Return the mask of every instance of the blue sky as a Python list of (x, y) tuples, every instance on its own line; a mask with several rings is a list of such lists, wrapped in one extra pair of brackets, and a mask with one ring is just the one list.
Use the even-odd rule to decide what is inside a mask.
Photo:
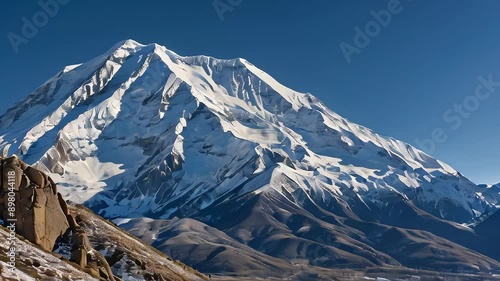
[[(312, 93), (325, 102), (330, 108), (346, 118), (371, 128), (380, 134), (394, 137), (420, 147), (425, 151), (446, 162), (477, 183), (500, 183), (500, 121), (498, 117), (500, 101), (500, 87), (478, 82), (478, 77), (500, 82), (500, 2), (492, 0), (474, 1), (413, 1), (407, 0), (375, 1), (358, 1), (226, 0), (134, 1), (60, 0), (59, 8), (35, 34), (18, 45), (17, 54), (11, 42), (14, 33), (22, 37), (23, 17), (33, 23), (33, 16), (43, 10), (37, 1), (5, 1), (0, 1), (1, 55), (0, 73), (2, 84), (0, 111), (21, 99), (66, 65), (82, 62), (101, 54), (119, 41), (130, 38), (143, 43), (159, 43), (181, 55), (205, 54), (220, 58), (243, 57), (270, 74), (282, 83), (298, 91)], [(367, 25), (372, 28), (369, 43), (355, 47), (355, 26), (364, 32)], [(381, 10), (390, 11), (391, 19), (375, 30), (373, 13), (387, 15)], [(356, 48), (347, 61), (340, 47), (342, 42)], [(475, 95), (478, 86), (481, 99)], [(44, 3), (57, 0), (41, 0)]]

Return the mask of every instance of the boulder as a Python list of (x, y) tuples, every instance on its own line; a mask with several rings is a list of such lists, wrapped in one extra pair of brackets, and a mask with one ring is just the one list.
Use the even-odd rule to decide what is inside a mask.
[[(15, 206), (16, 232), (24, 237), (31, 242), (40, 246), (46, 250), (51, 251), (53, 248), (57, 239), (65, 233), (69, 226), (66, 216), (67, 206), (62, 206), (58, 195), (57, 195), (55, 183), (44, 173), (26, 164), (15, 156), (0, 159), (1, 164), (2, 186), (2, 201), (0, 213), (4, 221), (12, 217), (13, 212), (9, 212), (8, 203), (10, 198), (14, 198)], [(13, 195), (9, 196), (9, 191), (14, 191)]]
[(100, 252), (93, 249), (87, 236), (85, 232), (78, 226), (75, 231), (72, 231), (73, 235), (74, 242), (72, 247), (71, 260), (80, 266), (86, 272), (90, 274), (95, 277), (99, 277), (106, 280), (114, 281), (115, 278), (112, 272), (111, 268), (105, 258)]

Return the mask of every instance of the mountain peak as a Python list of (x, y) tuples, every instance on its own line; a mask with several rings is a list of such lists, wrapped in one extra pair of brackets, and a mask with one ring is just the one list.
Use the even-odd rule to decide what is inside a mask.
[(110, 50), (114, 50), (113, 51), (121, 48), (126, 49), (134, 48), (138, 48), (146, 46), (146, 45), (140, 43), (132, 39), (125, 39), (127, 40), (123, 40), (115, 44)]
[[(104, 206), (109, 216), (118, 216), (124, 212), (132, 214), (153, 214), (167, 218), (172, 214), (185, 215), (207, 208), (227, 196), (235, 198), (261, 189), (288, 193), (309, 192), (313, 200), (327, 204), (332, 199), (348, 202), (358, 195), (366, 205), (383, 205), (386, 194), (394, 193), (413, 202), (436, 216), (462, 222), (469, 221), (494, 207), (490, 201), (476, 194), (482, 190), (442, 162), (401, 141), (381, 136), (334, 113), (312, 95), (297, 92), (281, 84), (269, 75), (243, 59), (222, 60), (207, 56), (181, 56), (157, 44), (144, 45), (132, 40), (124, 40), (103, 55), (76, 66), (68, 67), (0, 117), (0, 149), (10, 146), (9, 153), (16, 153), (27, 162), (32, 163), (66, 185), (66, 191), (75, 201)], [(272, 189), (265, 187), (272, 183), (285, 181), (289, 180), (294, 183), (285, 189), (274, 184)], [(136, 205), (129, 199), (135, 197), (151, 203), (148, 207)], [(449, 204), (461, 212), (442, 211)], [(300, 206), (302, 201), (292, 195), (291, 199)]]

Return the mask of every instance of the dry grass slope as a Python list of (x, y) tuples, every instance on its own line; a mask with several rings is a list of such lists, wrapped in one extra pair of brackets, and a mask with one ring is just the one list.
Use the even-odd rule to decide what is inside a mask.
[(142, 277), (146, 280), (164, 280), (179, 281), (208, 280), (207, 276), (178, 261), (172, 259), (163, 253), (121, 229), (115, 225), (95, 214), (87, 208), (81, 205), (69, 206), (70, 212), (77, 217), (77, 222), (84, 227), (89, 237), (91, 244), (98, 250), (105, 253), (105, 256), (116, 276), (122, 274), (114, 271), (120, 269), (128, 272), (127, 274), (137, 277)]

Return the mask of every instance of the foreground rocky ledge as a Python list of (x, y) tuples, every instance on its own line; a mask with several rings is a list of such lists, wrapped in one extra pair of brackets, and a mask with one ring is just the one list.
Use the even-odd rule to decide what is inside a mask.
[[(0, 212), (5, 228), (0, 229), (0, 238), (8, 243), (3, 243), (0, 258), (0, 280), (126, 280), (132, 277), (136, 280), (170, 280), (174, 281), (205, 280), (205, 276), (178, 262), (174, 261), (109, 223), (82, 206), (69, 206), (57, 191), (57, 187), (51, 178), (42, 172), (31, 167), (13, 155), (7, 158), (0, 158), (0, 164), (2, 178), (0, 192), (2, 199), (0, 203)], [(10, 248), (15, 259), (10, 256)]]

